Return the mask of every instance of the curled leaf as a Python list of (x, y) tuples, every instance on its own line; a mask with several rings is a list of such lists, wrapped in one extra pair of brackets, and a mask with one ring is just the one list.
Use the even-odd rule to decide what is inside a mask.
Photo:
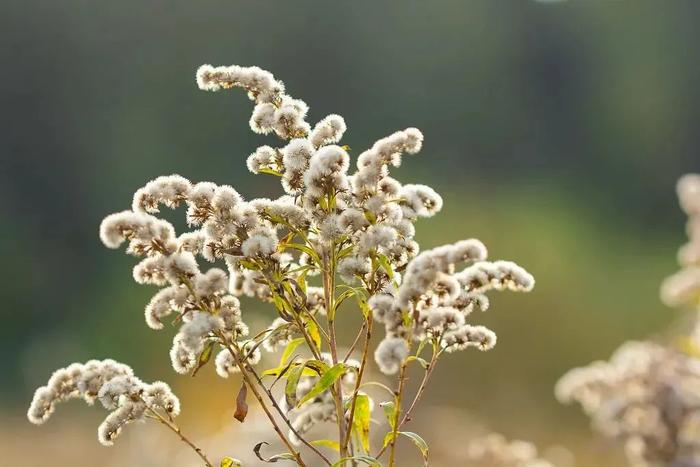
[(412, 432), (398, 432), (398, 434), (405, 436), (412, 440), (414, 444), (418, 447), (422, 454), (424, 462), (424, 466), (428, 467), (428, 459), (429, 449), (428, 445), (424, 439), (417, 434)]
[(213, 340), (208, 343), (205, 346), (198, 358), (198, 362), (192, 373), (193, 378), (200, 369), (208, 363), (213, 353), (215, 345), (216, 345), (216, 341)]
[(257, 458), (264, 462), (269, 463), (275, 463), (281, 460), (290, 460), (294, 461), (296, 460), (294, 455), (290, 453), (283, 453), (274, 455), (266, 459), (259, 453), (263, 445), (270, 445), (266, 442), (261, 442), (256, 444), (253, 451)]

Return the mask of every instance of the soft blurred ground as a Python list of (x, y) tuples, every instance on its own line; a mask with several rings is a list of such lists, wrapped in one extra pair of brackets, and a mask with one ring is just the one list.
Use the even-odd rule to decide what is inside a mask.
[[(255, 441), (229, 418), (238, 383), (218, 380), (207, 371), (195, 380), (177, 376), (168, 368), (169, 332), (155, 333), (143, 326), (142, 309), (153, 290), (135, 285), (129, 276), (133, 260), (100, 247), (96, 230), (103, 215), (129, 207), (132, 192), (153, 176), (176, 172), (194, 179), (234, 184), (248, 198), (277, 192), (276, 182), (245, 173), (244, 158), (265, 140), (246, 129), (251, 106), (242, 93), (204, 94), (195, 88), (193, 74), (200, 63), (261, 65), (284, 80), (291, 94), (310, 103), (312, 120), (337, 111), (350, 125), (345, 141), (356, 155), (378, 138), (407, 125), (422, 128), (426, 137), (423, 155), (406, 158), (398, 179), (429, 184), (444, 195), (446, 208), (440, 215), (417, 225), (424, 248), (470, 236), (484, 240), (494, 258), (514, 259), (532, 271), (539, 283), (533, 294), (496, 297), (491, 311), (475, 318), (499, 332), (499, 346), (490, 353), (467, 352), (445, 359), (412, 426), (433, 445), (434, 466), (460, 465), (458, 449), (475, 431), (490, 430), (534, 441), (542, 448), (564, 445), (573, 452), (579, 467), (620, 466), (619, 452), (592, 435), (578, 409), (558, 406), (551, 393), (554, 382), (569, 367), (607, 356), (621, 341), (660, 332), (679, 315), (661, 307), (656, 294), (661, 278), (675, 270), (674, 254), (683, 237), (683, 218), (676, 206), (673, 185), (680, 173), (699, 170), (700, 63), (697, 59), (699, 3), (689, 0), (574, 0), (552, 3), (526, 1), (276, 2), (188, 1), (114, 2), (5, 0), (0, 5), (0, 57), (5, 65), (0, 78), (0, 253), (1, 313), (0, 450), (7, 465), (133, 465), (176, 465), (176, 455), (192, 460), (179, 446), (145, 427), (135, 427), (111, 450), (97, 446), (94, 432), (103, 412), (73, 404), (60, 407), (56, 417), (43, 427), (30, 427), (23, 415), (34, 388), (44, 383), (52, 370), (71, 361), (110, 356), (128, 362), (145, 380), (166, 379), (183, 397), (185, 426), (199, 439), (221, 431), (225, 453), (244, 458)], [(413, 446), (405, 444), (403, 465), (413, 465)], [(249, 316), (263, 310), (246, 301)]]

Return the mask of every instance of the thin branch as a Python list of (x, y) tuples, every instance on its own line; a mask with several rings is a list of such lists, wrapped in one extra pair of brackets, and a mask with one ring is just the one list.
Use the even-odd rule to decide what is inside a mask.
[[(351, 405), (348, 420), (348, 429), (342, 445), (347, 447), (351, 438), (351, 430), (353, 425), (357, 399), (366, 366), (369, 350), (369, 346), (372, 333), (372, 326), (373, 322), (372, 315), (370, 312), (367, 319), (366, 326), (367, 330), (365, 339), (359, 371), (358, 372), (356, 384), (353, 392)], [(365, 327), (363, 323), (363, 329)]]
[(298, 439), (320, 457), (329, 465), (333, 464), (325, 455), (303, 437), (294, 427), (289, 419), (279, 405), (270, 390), (264, 385), (262, 380), (258, 374), (253, 368), (249, 368), (249, 371), (253, 376), (257, 382), (265, 392), (270, 400), (273, 406), (290, 429)]
[(245, 366), (231, 345), (221, 334), (219, 337), (233, 357), (240, 370), (245, 382), (256, 398), (273, 426), (274, 429), (278, 436), (295, 458), (298, 465), (302, 467), (306, 466), (302, 459), (300, 454), (282, 432), (276, 420), (265, 403), (260, 393), (249, 376)]
[[(434, 352), (428, 365), (416, 394), (409, 407), (406, 411), (400, 422), (397, 425), (396, 432), (398, 432), (405, 424), (411, 420), (410, 415), (419, 402), (427, 387), (430, 378), (437, 364), (437, 360), (440, 352)], [(375, 457), (375, 458), (379, 459), (383, 454), (389, 445), (381, 447), (382, 448)], [(397, 414), (399, 413), (397, 407)]]
[[(330, 351), (333, 366), (338, 363), (337, 348), (337, 341), (335, 327), (334, 293), (335, 281), (334, 254), (331, 255), (330, 262), (328, 256), (328, 252), (323, 252), (323, 280), (324, 296), (327, 312), (330, 341)], [(334, 389), (333, 394), (336, 408), (338, 427), (338, 440), (340, 448), (339, 452), (341, 459), (347, 457), (347, 449), (344, 443), (346, 429), (343, 405), (342, 385), (339, 378), (334, 384)], [(334, 253), (334, 245), (331, 243), (329, 250)]]
[(155, 409), (151, 407), (142, 399), (148, 410), (152, 415), (153, 418), (168, 428), (177, 435), (185, 443), (200, 457), (207, 467), (213, 467), (213, 464), (209, 460), (201, 449), (182, 433), (180, 427), (171, 420), (165, 418)]
[(398, 387), (396, 394), (396, 404), (394, 417), (392, 434), (390, 444), (390, 450), (389, 467), (394, 467), (395, 463), (395, 455), (396, 439), (398, 435), (399, 417), (400, 416), (403, 391), (405, 387), (407, 362), (405, 361), (401, 364)]
[(363, 321), (362, 326), (355, 338), (351, 346), (346, 353), (345, 358), (344, 356), (343, 361), (345, 364), (354, 351), (361, 338), (365, 333), (365, 331), (367, 327), (367, 322)]
[(410, 416), (413, 410), (417, 404), (420, 400), (426, 388), (433, 371), (437, 364), (437, 354), (434, 353), (422, 380), (418, 390), (411, 404), (405, 413), (399, 425), (399, 429), (406, 423), (410, 420)]

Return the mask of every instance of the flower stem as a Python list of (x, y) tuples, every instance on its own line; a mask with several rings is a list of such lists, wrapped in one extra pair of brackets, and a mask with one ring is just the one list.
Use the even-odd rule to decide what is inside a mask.
[(371, 312), (368, 316), (366, 324), (366, 335), (360, 365), (358, 372), (356, 384), (353, 392), (351, 405), (348, 420), (348, 428), (343, 445), (347, 447), (351, 438), (351, 428), (353, 424), (356, 407), (357, 398), (362, 381), (369, 351), (369, 347), (372, 331), (373, 318)]
[[(394, 435), (408, 422), (410, 421), (410, 416), (412, 412), (417, 405), (425, 391), (433, 371), (436, 366), (439, 352), (433, 354), (414, 398), (398, 424), (395, 424), (396, 428)], [(384, 446), (378, 453), (375, 458), (379, 459), (386, 450), (387, 446)], [(398, 419), (399, 409), (397, 406), (396, 418), (395, 421)]]
[(188, 438), (183, 434), (179, 426), (163, 417), (158, 411), (147, 405), (146, 406), (148, 410), (156, 420), (168, 428), (174, 433), (198, 455), (204, 463), (206, 467), (213, 467), (213, 464), (208, 459), (202, 450)]
[(399, 425), (399, 418), (401, 410), (401, 406), (403, 393), (405, 387), (407, 362), (405, 361), (401, 364), (399, 379), (398, 388), (395, 394), (396, 399), (394, 416), (392, 434), (390, 444), (390, 450), (389, 467), (394, 467), (395, 463), (395, 455), (396, 439), (398, 435)]
[(279, 438), (285, 445), (293, 456), (298, 465), (302, 467), (306, 466), (302, 459), (300, 454), (282, 432), (277, 421), (265, 403), (258, 389), (250, 378), (247, 369), (244, 364), (240, 359), (238, 354), (231, 345), (221, 335), (219, 337), (225, 345), (227, 349), (231, 354), (240, 370), (245, 382), (253, 393), (272, 425)]
[[(328, 249), (330, 252), (330, 259), (327, 252), (323, 252), (323, 278), (324, 298), (326, 306), (328, 321), (331, 359), (334, 366), (338, 363), (337, 340), (335, 326), (335, 296), (335, 259), (334, 255), (335, 245), (331, 242)], [(340, 379), (335, 382), (333, 394), (335, 402), (337, 415), (339, 452), (341, 460), (347, 456), (347, 445), (345, 444), (346, 430), (343, 404), (342, 385)]]

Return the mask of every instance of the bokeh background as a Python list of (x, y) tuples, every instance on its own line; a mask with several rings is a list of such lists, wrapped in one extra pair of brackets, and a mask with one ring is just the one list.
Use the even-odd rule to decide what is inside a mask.
[[(423, 130), (426, 139), (422, 155), (406, 158), (397, 175), (400, 180), (428, 183), (446, 198), (442, 214), (418, 224), (418, 237), (424, 248), (467, 237), (482, 238), (495, 258), (513, 259), (526, 266), (539, 281), (533, 294), (495, 297), (492, 310), (476, 318), (497, 331), (500, 343), (491, 353), (467, 352), (446, 359), (412, 425), (433, 445), (434, 466), (460, 466), (460, 449), (473, 433), (491, 430), (532, 441), (562, 460), (565, 445), (580, 467), (622, 466), (618, 450), (590, 433), (587, 419), (575, 408), (559, 406), (553, 397), (553, 384), (568, 368), (605, 357), (624, 340), (662, 333), (682, 316), (661, 306), (657, 291), (661, 279), (675, 270), (675, 250), (683, 242), (683, 217), (675, 202), (674, 184), (679, 174), (700, 170), (700, 26), (700, 3), (693, 0), (574, 0), (557, 2), (525, 0), (296, 2), (4, 0), (0, 4), (0, 133), (0, 356), (0, 450), (7, 465), (176, 465), (175, 456), (195, 462), (177, 443), (143, 427), (134, 427), (111, 450), (98, 446), (94, 430), (105, 413), (78, 403), (63, 406), (47, 425), (32, 428), (23, 416), (35, 387), (43, 384), (53, 369), (68, 362), (109, 356), (130, 363), (145, 380), (166, 379), (183, 396), (183, 423), (198, 440), (217, 435), (230, 454), (246, 459), (256, 439), (256, 414), (241, 428), (231, 417), (237, 382), (217, 380), (209, 369), (193, 380), (171, 372), (167, 353), (171, 332), (153, 333), (143, 324), (142, 309), (154, 290), (132, 283), (132, 259), (101, 247), (96, 231), (104, 215), (129, 207), (133, 191), (155, 176), (173, 173), (235, 186), (248, 198), (278, 193), (276, 181), (247, 173), (244, 158), (266, 140), (247, 129), (252, 106), (242, 92), (204, 93), (195, 88), (194, 72), (201, 63), (260, 65), (284, 80), (290, 93), (309, 102), (312, 122), (330, 113), (343, 114), (350, 128), (344, 140), (356, 154), (390, 132), (413, 125)], [(249, 321), (271, 313), (251, 302), (244, 302)], [(402, 449), (402, 466), (419, 465), (409, 443)]]

